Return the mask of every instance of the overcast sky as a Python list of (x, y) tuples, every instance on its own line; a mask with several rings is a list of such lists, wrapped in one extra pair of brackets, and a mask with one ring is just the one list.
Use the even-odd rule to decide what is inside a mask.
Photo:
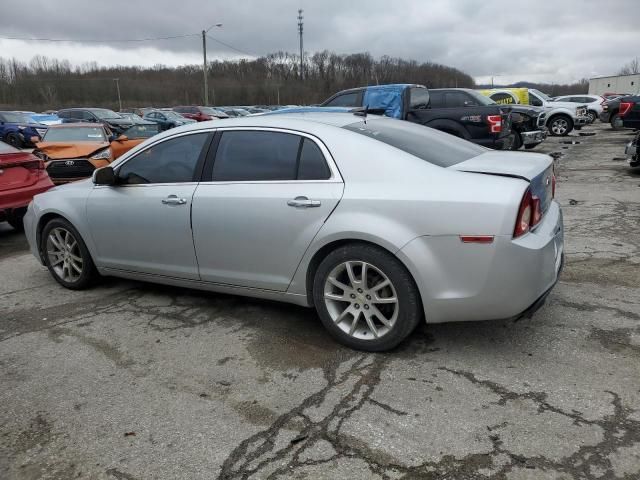
[(178, 65), (202, 62), (200, 36), (141, 42), (116, 42), (120, 40), (194, 34), (215, 23), (223, 23), (221, 28), (213, 27), (209, 34), (238, 50), (208, 40), (208, 58), (229, 59), (284, 50), (294, 52), (298, 49), (296, 9), (304, 8), (305, 51), (309, 53), (325, 49), (340, 53), (369, 52), (375, 56), (388, 55), (423, 61), (432, 61), (459, 68), (484, 83), (494, 76), (496, 84), (525, 80), (563, 83), (600, 75), (615, 74), (621, 66), (640, 54), (640, 0), (572, 0), (527, 2), (494, 0), (234, 0), (111, 0), (104, 2), (81, 0), (29, 0), (27, 10), (13, 9), (11, 14), (0, 15), (0, 37), (72, 39), (76, 42), (43, 42), (0, 39), (0, 56), (29, 61), (36, 53), (67, 60), (75, 64), (91, 61), (104, 65)]

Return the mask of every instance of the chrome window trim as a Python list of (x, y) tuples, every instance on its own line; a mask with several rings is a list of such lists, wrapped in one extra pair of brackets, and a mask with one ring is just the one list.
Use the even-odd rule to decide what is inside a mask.
[(215, 132), (236, 131), (268, 131), (291, 134), (307, 138), (312, 141), (317, 145), (324, 157), (325, 161), (330, 169), (331, 175), (329, 179), (303, 180), (254, 180), (232, 181), (215, 181), (215, 180), (200, 182), (201, 185), (234, 184), (294, 184), (317, 183), (344, 183), (343, 179), (332, 155), (322, 140), (311, 134), (297, 130), (281, 127), (272, 127), (226, 126), (217, 128)]

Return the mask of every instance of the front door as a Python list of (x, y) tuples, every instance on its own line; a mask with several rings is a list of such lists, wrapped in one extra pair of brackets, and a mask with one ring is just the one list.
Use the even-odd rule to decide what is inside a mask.
[(324, 147), (310, 137), (281, 131), (253, 129), (224, 131), (219, 138), (215, 159), (210, 176), (199, 185), (194, 196), (192, 216), (194, 239), (202, 280), (240, 286), (282, 291), (286, 290), (305, 251), (342, 196), (343, 184)]
[(92, 238), (97, 248), (96, 261), (100, 266), (129, 271), (192, 279), (199, 279), (197, 264), (192, 237), (190, 211), (199, 173), (199, 166), (210, 139), (210, 133), (197, 133), (173, 137), (159, 142), (140, 152), (116, 168), (117, 184), (113, 186), (95, 186), (88, 199), (87, 212)]

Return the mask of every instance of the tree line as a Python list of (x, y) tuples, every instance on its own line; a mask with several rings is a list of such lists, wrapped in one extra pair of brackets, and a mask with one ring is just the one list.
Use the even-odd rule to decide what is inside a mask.
[[(211, 61), (208, 65), (209, 100), (212, 105), (260, 105), (317, 104), (337, 91), (358, 86), (394, 83), (418, 83), (431, 88), (446, 87), (480, 88), (488, 86), (475, 85), (473, 78), (461, 70), (432, 62), (421, 62), (386, 56), (376, 59), (368, 53), (341, 54), (321, 50), (305, 58), (301, 80), (299, 56), (285, 52), (279, 52), (255, 59), (244, 59), (233, 61)], [(119, 109), (116, 80), (119, 84), (123, 108), (203, 104), (203, 74), (201, 65), (188, 65), (177, 67), (158, 65), (149, 68), (130, 66), (103, 67), (94, 62), (74, 66), (68, 61), (37, 55), (28, 63), (12, 58), (0, 58), (0, 109), (40, 111), (75, 106), (92, 106)], [(541, 84), (521, 82), (510, 86), (525, 86), (538, 89), (552, 96), (588, 92), (588, 81), (584, 79), (575, 84)]]
[[(376, 59), (367, 53), (342, 55), (322, 50), (305, 58), (301, 80), (299, 56), (285, 52), (279, 52), (255, 59), (245, 59), (233, 61), (210, 61), (208, 67), (209, 100), (212, 105), (307, 104), (319, 103), (339, 90), (359, 86), (392, 83), (417, 83), (432, 87), (474, 87), (474, 82), (471, 76), (457, 69), (431, 62), (421, 62), (386, 56)], [(37, 55), (28, 64), (12, 58), (0, 58), (0, 108), (38, 111), (74, 106), (95, 106), (118, 109), (116, 78), (119, 84), (123, 108), (201, 104), (203, 100), (203, 73), (201, 65), (188, 65), (177, 67), (158, 65), (150, 68), (117, 66), (113, 67), (99, 66), (96, 62), (73, 66), (68, 61)]]

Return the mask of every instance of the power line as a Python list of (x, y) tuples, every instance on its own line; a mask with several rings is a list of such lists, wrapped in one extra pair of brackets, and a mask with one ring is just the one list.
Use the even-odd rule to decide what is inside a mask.
[(66, 39), (44, 38), (16, 37), (9, 37), (1, 36), (0, 39), (5, 40), (37, 41), (58, 42), (85, 43), (108, 43), (141, 42), (161, 40), (165, 40), (198, 36), (198, 32), (193, 34), (188, 34), (169, 36), (132, 39), (108, 39), (104, 40), (88, 39)]
[(205, 35), (212, 40), (235, 51), (244, 55), (246, 55), (254, 57), (258, 57), (260, 55), (252, 54), (250, 53), (239, 49), (229, 44), (215, 38), (210, 35)]

